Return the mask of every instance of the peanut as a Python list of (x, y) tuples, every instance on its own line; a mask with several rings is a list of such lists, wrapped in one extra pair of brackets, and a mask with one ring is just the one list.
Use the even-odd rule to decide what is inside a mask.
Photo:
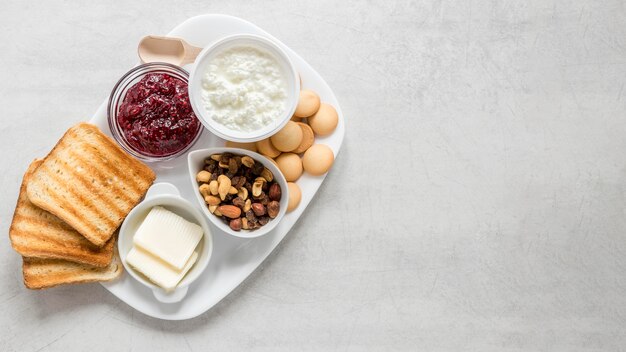
[(245, 187), (241, 187), (238, 192), (238, 197), (243, 198), (241, 199), (246, 200), (248, 197), (248, 191)]
[(248, 156), (243, 156), (241, 159), (242, 164), (247, 167), (250, 168), (255, 164), (255, 160)]
[(263, 182), (259, 181), (255, 181), (253, 184), (252, 189), (252, 193), (253, 197), (259, 197), (262, 191)]
[(218, 181), (216, 180), (212, 180), (209, 184), (209, 189), (211, 194), (214, 195), (218, 195)]
[(231, 187), (231, 181), (228, 177), (224, 175), (220, 175), (219, 177), (218, 175), (218, 192), (222, 201), (223, 201), (228, 194)]
[(273, 173), (268, 169), (266, 168), (265, 167), (261, 173), (261, 177), (262, 177), (268, 182), (272, 182), (274, 178)]
[(215, 196), (209, 195), (204, 198), (206, 203), (210, 205), (219, 205), (221, 202), (220, 198), (219, 198)]

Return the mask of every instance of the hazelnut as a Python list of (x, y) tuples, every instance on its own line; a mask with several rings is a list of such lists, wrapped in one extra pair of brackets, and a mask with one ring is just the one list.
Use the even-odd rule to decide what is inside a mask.
[(279, 201), (281, 198), (282, 193), (281, 190), (280, 186), (278, 183), (274, 183), (270, 186), (268, 195), (271, 201)]
[(278, 214), (280, 209), (280, 205), (278, 201), (271, 201), (267, 206), (267, 212), (270, 218), (274, 219)]
[(237, 219), (232, 219), (229, 224), (230, 228), (235, 231), (240, 231), (242, 227), (242, 219), (240, 218), (235, 218)]
[(252, 203), (251, 208), (255, 215), (257, 216), (261, 216), (265, 215), (266, 211), (266, 209), (264, 205), (260, 203)]

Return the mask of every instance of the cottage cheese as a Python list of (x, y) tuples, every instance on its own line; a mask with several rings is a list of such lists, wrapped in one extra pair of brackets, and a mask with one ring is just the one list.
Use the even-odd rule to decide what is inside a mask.
[(258, 130), (279, 119), (286, 109), (287, 97), (287, 83), (279, 64), (273, 56), (266, 52), (256, 48), (245, 46), (239, 46), (227, 50), (219, 54), (210, 61), (202, 79), (202, 100), (210, 118), (232, 130), (247, 132)]

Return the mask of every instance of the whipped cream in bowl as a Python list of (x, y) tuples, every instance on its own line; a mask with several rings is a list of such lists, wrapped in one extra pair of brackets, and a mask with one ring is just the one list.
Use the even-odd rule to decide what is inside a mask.
[(271, 40), (255, 35), (234, 35), (222, 39), (204, 49), (197, 58), (189, 81), (189, 93), (191, 104), (196, 115), (206, 128), (223, 139), (239, 142), (254, 142), (268, 137), (275, 133), (287, 123), (295, 111), (300, 89), (299, 77), (287, 54)]

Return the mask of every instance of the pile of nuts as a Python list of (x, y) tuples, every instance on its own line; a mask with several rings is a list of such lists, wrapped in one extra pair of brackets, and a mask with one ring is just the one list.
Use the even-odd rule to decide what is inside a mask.
[(214, 154), (205, 159), (203, 169), (195, 176), (199, 185), (198, 189), (205, 201), (210, 212), (219, 217), (235, 231), (246, 230), (252, 230), (262, 227), (277, 216), (280, 209), (281, 187), (274, 179), (272, 172), (257, 161), (247, 155), (235, 155), (231, 153)]

